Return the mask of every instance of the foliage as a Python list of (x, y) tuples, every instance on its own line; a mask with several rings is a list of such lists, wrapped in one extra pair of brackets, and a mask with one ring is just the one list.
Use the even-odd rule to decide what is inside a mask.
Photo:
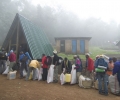
[(65, 36), (74, 37), (85, 37), (87, 36), (92, 37), (91, 44), (99, 46), (108, 45), (108, 43), (104, 43), (109, 40), (113, 41), (119, 39), (120, 25), (117, 25), (117, 23), (113, 21), (110, 22), (110, 24), (104, 22), (100, 19), (93, 18), (85, 19), (87, 20), (80, 19), (74, 14), (70, 12), (64, 10), (59, 6), (56, 8), (55, 8), (48, 6), (43, 6), (43, 7), (40, 5), (35, 6), (31, 4), (31, 0), (1, 0), (0, 7), (0, 45), (1, 45), (5, 38), (11, 25), (16, 13), (20, 13), (21, 14), (37, 25), (43, 29), (49, 38), (52, 44), (55, 44), (54, 37), (67, 37)]
[[(99, 55), (106, 54), (104, 55), (109, 54), (120, 54), (120, 52), (112, 50), (105, 50), (101, 49), (98, 47), (90, 47), (90, 53), (89, 51), (91, 58), (95, 59), (97, 55)], [(67, 55), (63, 53), (59, 53), (58, 55), (64, 58), (66, 57), (70, 60), (73, 60), (73, 56), (75, 56), (71, 54)], [(84, 59), (85, 61), (85, 55), (79, 55), (81, 59)]]

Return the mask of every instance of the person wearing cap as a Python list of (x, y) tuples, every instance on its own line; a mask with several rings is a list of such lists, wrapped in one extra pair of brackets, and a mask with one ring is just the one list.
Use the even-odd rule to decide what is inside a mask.
[(12, 71), (12, 67), (15, 66), (16, 62), (16, 56), (14, 52), (13, 51), (13, 50), (10, 51), (9, 60), (10, 62), (9, 71)]
[(73, 69), (77, 69), (76, 70), (77, 74), (76, 72), (77, 84), (79, 81), (79, 76), (81, 75), (82, 69), (82, 62), (79, 56), (75, 55), (74, 56), (75, 62), (75, 66), (77, 66)]
[(33, 80), (36, 80), (36, 68), (40, 68), (41, 66), (41, 61), (43, 60), (40, 59), (36, 59), (38, 60), (31, 60), (30, 64), (29, 65), (28, 71), (26, 77), (26, 82), (28, 80), (31, 72), (33, 71)]
[[(106, 73), (108, 66), (108, 64), (104, 58), (104, 55), (101, 55), (98, 59), (96, 65), (96, 69), (99, 69), (104, 70), (102, 71), (98, 71), (96, 70), (96, 74), (98, 81), (98, 85), (99, 89), (98, 90), (100, 95), (103, 95), (108, 96), (108, 77)], [(104, 87), (101, 85), (104, 84)]]
[(86, 55), (86, 76), (92, 79), (93, 79), (93, 75), (92, 77), (93, 73), (94, 67), (94, 62), (92, 58), (90, 58), (90, 54), (88, 52)]
[(56, 83), (58, 82), (58, 69), (59, 65), (58, 61), (59, 63), (59, 58), (57, 54), (57, 51), (55, 49), (53, 52), (54, 57), (53, 58), (54, 71), (54, 78), (53, 82)]
[(70, 75), (72, 67), (71, 65), (71, 62), (65, 57), (62, 63), (62, 71), (64, 74), (69, 73)]

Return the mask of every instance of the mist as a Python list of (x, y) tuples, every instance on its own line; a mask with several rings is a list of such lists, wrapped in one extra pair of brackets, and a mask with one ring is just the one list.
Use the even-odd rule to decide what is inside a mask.
[(0, 7), (0, 44), (1, 46), (9, 30), (16, 13), (18, 13), (22, 15), (28, 19), (33, 23), (43, 29), (47, 35), (52, 45), (54, 45), (55, 44), (54, 37), (92, 37), (90, 44), (90, 45), (95, 46), (105, 46), (109, 44), (112, 45), (114, 45), (113, 41), (114, 42), (118, 41), (120, 36), (119, 31), (120, 33), (120, 24), (113, 20), (112, 20), (108, 23), (104, 21), (100, 18), (90, 17), (86, 19), (81, 18), (76, 15), (75, 13), (68, 11), (64, 10), (61, 6), (58, 6), (57, 9), (53, 7), (49, 6), (41, 6), (40, 4), (36, 5), (36, 6), (31, 3), (30, 0), (1, 0)]

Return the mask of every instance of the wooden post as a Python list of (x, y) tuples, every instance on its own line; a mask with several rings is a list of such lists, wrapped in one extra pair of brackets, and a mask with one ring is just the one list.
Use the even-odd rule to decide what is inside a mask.
[(8, 53), (10, 51), (11, 47), (11, 41), (10, 39), (9, 46), (9, 50)]
[(19, 43), (19, 20), (17, 26), (17, 31), (16, 44), (16, 58), (18, 58), (18, 49), (19, 45), (18, 47)]

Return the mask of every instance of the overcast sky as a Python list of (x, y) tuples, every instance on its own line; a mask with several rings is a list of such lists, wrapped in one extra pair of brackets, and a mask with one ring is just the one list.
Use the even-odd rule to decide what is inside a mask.
[(34, 0), (31, 2), (35, 5), (40, 4), (42, 6), (48, 5), (54, 7), (58, 7), (56, 6), (61, 5), (63, 8), (64, 9), (68, 11), (74, 12), (76, 14), (81, 18), (85, 18), (84, 19), (91, 17), (100, 18), (104, 21), (109, 23), (111, 20), (115, 20), (118, 23), (120, 23), (120, 0)]

